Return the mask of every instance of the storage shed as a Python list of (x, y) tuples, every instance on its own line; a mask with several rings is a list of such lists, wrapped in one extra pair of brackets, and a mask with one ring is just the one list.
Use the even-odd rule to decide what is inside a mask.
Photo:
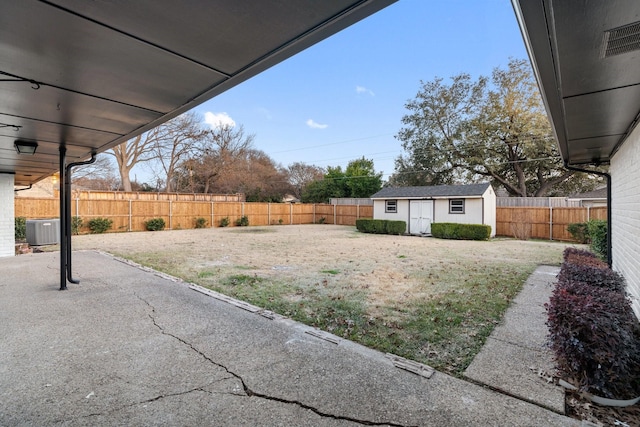
[(491, 226), (491, 237), (495, 236), (496, 224), (496, 193), (488, 182), (479, 184), (400, 187), (394, 187), (384, 188), (370, 197), (374, 203), (373, 215), (375, 219), (400, 220), (407, 222), (407, 233), (418, 235), (427, 235), (431, 233), (431, 223), (436, 222), (475, 224), (482, 224)]

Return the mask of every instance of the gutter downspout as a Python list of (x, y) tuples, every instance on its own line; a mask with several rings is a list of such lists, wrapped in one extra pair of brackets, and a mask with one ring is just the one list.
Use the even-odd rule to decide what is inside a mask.
[(586, 169), (579, 168), (575, 167), (569, 165), (566, 159), (564, 163), (565, 168), (570, 170), (592, 174), (593, 174), (605, 177), (607, 181), (607, 262), (610, 268), (612, 267), (612, 214), (611, 216), (612, 208), (612, 204), (611, 175), (608, 173)]
[(28, 187), (19, 189), (14, 189), (14, 193), (21, 191), (30, 190), (32, 188), (32, 184), (31, 183)]
[(64, 222), (64, 236), (60, 237), (65, 240), (66, 262), (66, 275), (68, 281), (75, 284), (80, 284), (79, 280), (73, 279), (72, 274), (72, 246), (71, 239), (72, 235), (71, 218), (71, 168), (78, 166), (91, 164), (96, 161), (96, 153), (92, 151), (90, 160), (81, 162), (73, 162), (65, 166), (64, 183), (65, 190), (64, 201), (65, 206), (64, 210), (65, 216), (60, 220)]

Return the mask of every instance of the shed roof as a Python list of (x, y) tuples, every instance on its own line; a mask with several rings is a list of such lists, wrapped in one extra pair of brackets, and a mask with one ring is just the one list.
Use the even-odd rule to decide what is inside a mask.
[(600, 199), (607, 200), (607, 186), (588, 192), (574, 194), (569, 196), (568, 199), (572, 200), (576, 199), (583, 200), (591, 200)]
[(488, 183), (478, 183), (480, 184), (456, 185), (420, 186), (404, 187), (388, 187), (383, 189), (371, 196), (371, 199), (380, 199), (399, 198), (408, 199), (448, 197), (481, 197), (491, 185)]

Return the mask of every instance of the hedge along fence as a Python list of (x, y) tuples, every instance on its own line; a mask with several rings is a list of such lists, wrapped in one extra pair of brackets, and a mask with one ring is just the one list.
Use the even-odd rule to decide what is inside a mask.
[[(229, 218), (230, 226), (243, 216), (248, 216), (250, 225), (287, 225), (321, 223), (341, 225), (354, 225), (357, 218), (369, 218), (373, 216), (373, 206), (340, 206), (325, 204), (297, 204), (275, 203), (230, 202), (184, 201), (162, 200), (100, 200), (72, 199), (71, 208), (72, 216), (82, 217), (83, 223), (80, 233), (88, 232), (88, 223), (92, 218), (103, 217), (113, 220), (112, 231), (145, 231), (145, 221), (155, 218), (163, 218), (168, 229), (184, 229), (195, 228), (197, 218), (205, 218), (209, 227), (218, 227), (222, 218)], [(59, 200), (50, 198), (15, 198), (15, 216), (33, 219), (57, 218), (59, 214)]]
[(496, 235), (526, 239), (530, 238), (550, 240), (575, 241), (567, 230), (567, 226), (572, 223), (586, 222), (591, 219), (607, 219), (607, 207), (589, 208), (585, 207), (579, 208), (574, 207), (560, 208), (547, 207), (543, 208), (533, 207), (497, 207), (496, 212)]

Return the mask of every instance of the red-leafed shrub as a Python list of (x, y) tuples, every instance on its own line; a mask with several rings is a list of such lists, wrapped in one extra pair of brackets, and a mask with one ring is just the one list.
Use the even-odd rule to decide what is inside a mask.
[(609, 288), (624, 293), (625, 289), (625, 283), (623, 277), (619, 274), (610, 269), (607, 265), (601, 266), (582, 264), (576, 264), (564, 262), (559, 273), (558, 278), (560, 284), (571, 281), (580, 282), (593, 286)]
[(593, 253), (586, 250), (580, 249), (573, 247), (568, 247), (564, 250), (563, 255), (563, 259), (566, 261), (568, 257), (575, 255), (577, 255), (589, 258), (593, 258), (597, 259), (597, 256)]
[(605, 262), (601, 260), (594, 254), (588, 251), (570, 247), (564, 250), (564, 261), (569, 264), (592, 266), (600, 268), (607, 268), (608, 266)]
[(573, 251), (565, 252), (565, 262), (562, 267), (558, 282), (546, 307), (547, 308), (550, 343), (556, 357), (558, 370), (584, 391), (611, 398), (632, 398), (640, 395), (640, 328), (624, 289), (624, 278), (606, 267), (591, 265), (590, 255)]

